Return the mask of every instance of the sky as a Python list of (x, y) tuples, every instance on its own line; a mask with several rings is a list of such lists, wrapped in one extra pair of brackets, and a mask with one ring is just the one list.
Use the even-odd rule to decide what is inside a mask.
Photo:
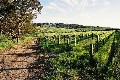
[(37, 18), (33, 20), (33, 22), (38, 23), (46, 22), (51, 23), (62, 23), (73, 24), (77, 24), (91, 26), (98, 26), (105, 27), (120, 28), (120, 0), (39, 0), (41, 4), (43, 7), (42, 11), (41, 9), (41, 14), (37, 14)]

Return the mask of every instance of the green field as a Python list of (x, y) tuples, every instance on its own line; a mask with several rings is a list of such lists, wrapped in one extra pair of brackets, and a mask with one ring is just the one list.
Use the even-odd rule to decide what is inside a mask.
[(120, 0), (0, 0), (0, 80), (120, 80), (120, 21)]
[[(120, 48), (120, 44), (119, 46), (120, 38), (120, 32), (119, 30), (99, 31), (95, 31), (77, 32), (73, 29), (58, 28), (52, 27), (38, 27), (40, 26), (36, 27), (36, 31), (33, 33), (27, 34), (27, 35), (22, 37), (19, 39), (22, 44), (22, 40), (26, 40), (28, 39), (30, 40), (34, 38), (37, 38), (39, 43), (39, 49), (42, 50), (38, 53), (41, 54), (43, 54), (48, 55), (46, 54), (53, 55), (55, 56), (53, 57), (45, 58), (44, 61), (47, 62), (47, 66), (44, 68), (46, 72), (39, 75), (40, 79), (49, 80), (94, 80), (119, 80), (120, 78), (120, 65), (119, 61), (120, 53), (119, 54)], [(15, 44), (18, 44), (14, 41), (16, 40), (8, 40), (5, 36), (1, 35), (0, 38), (0, 47), (1, 49), (6, 48)]]
[(119, 39), (120, 33), (120, 32), (116, 30), (104, 31), (93, 31), (79, 32), (75, 32), (75, 31), (71, 29), (57, 28), (46, 27), (46, 28), (40, 28), (47, 31), (46, 33), (41, 33), (43, 34), (38, 35), (40, 39), (40, 47), (45, 50), (41, 53), (50, 54), (55, 54), (56, 56), (55, 58), (45, 59), (45, 60), (50, 62), (49, 69), (52, 70), (45, 74), (42, 74), (43, 79), (55, 79), (59, 80), (70, 79), (81, 79), (90, 80), (97, 79), (104, 80), (102, 79), (114, 80), (118, 80), (120, 75), (119, 76), (120, 72), (119, 70), (120, 66), (118, 59), (119, 57), (119, 43), (120, 37)]

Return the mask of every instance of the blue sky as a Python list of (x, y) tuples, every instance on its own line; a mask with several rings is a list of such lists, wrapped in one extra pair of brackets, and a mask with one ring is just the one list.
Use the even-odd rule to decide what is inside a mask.
[(41, 14), (39, 14), (37, 15), (37, 19), (33, 20), (35, 22), (50, 22), (54, 23), (58, 22), (59, 24), (59, 22), (68, 23), (72, 23), (86, 25), (98, 26), (107, 27), (112, 27), (119, 28), (120, 26), (120, 0), (40, 0), (41, 4), (43, 7), (42, 11), (41, 9)]

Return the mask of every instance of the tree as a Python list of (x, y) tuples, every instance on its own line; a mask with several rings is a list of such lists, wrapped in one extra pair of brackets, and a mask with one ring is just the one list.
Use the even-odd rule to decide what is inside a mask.
[(36, 18), (36, 14), (41, 12), (42, 7), (39, 1), (37, 0), (0, 0), (0, 28), (3, 34), (8, 35), (6, 36), (19, 37), (21, 35), (23, 35), (28, 32), (31, 31), (32, 27), (32, 19), (35, 18)]

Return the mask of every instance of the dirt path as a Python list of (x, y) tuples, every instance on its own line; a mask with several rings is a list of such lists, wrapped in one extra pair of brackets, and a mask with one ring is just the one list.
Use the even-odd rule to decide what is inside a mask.
[(44, 59), (45, 57), (49, 57), (50, 56), (46, 56), (42, 54), (37, 54), (41, 52), (40, 51), (38, 44), (36, 44), (37, 39), (36, 39), (30, 42), (24, 42), (24, 44), (20, 45), (16, 45), (10, 49), (4, 52), (1, 52), (0, 55), (0, 80), (40, 80), (37, 78), (39, 78), (38, 76), (42, 74), (43, 72), (44, 74), (44, 71), (43, 66), (44, 68), (46, 64), (45, 63)]

